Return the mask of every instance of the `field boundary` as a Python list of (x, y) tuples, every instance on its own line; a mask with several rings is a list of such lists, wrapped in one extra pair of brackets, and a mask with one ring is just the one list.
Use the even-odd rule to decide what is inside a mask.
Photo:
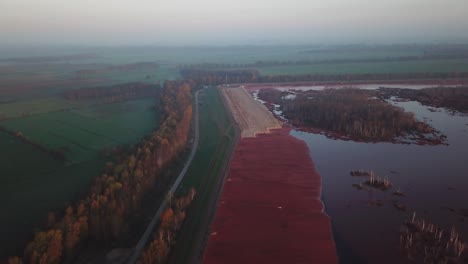
[[(164, 199), (158, 210), (156, 212), (148, 226), (138, 242), (129, 258), (125, 263), (133, 264), (137, 261), (151, 236), (153, 231), (167, 206), (169, 199)], [(200, 90), (195, 93), (195, 103), (194, 134), (194, 140), (190, 154), (187, 161), (179, 175), (167, 193), (167, 195), (173, 194), (177, 188), (184, 177), (187, 171), (190, 166), (193, 159), (198, 148), (199, 138), (199, 114), (198, 95), (201, 90)]]
[(204, 254), (210, 233), (217, 207), (218, 203), (220, 199), (225, 181), (229, 172), (229, 170), (234, 153), (234, 151), (240, 139), (241, 130), (239, 126), (235, 120), (232, 112), (227, 104), (226, 99), (223, 94), (219, 87), (217, 87), (218, 93), (221, 98), (224, 106), (228, 113), (228, 117), (234, 129), (234, 136), (229, 147), (226, 152), (229, 156), (224, 159), (222, 166), (222, 169), (217, 178), (218, 180), (214, 187), (214, 193), (208, 207), (207, 222), (205, 226), (204, 231), (200, 243), (194, 243), (198, 249), (196, 248), (195, 252), (199, 252), (199, 254), (194, 254), (189, 262), (191, 264), (197, 264), (202, 263)]
[[(197, 180), (197, 196), (187, 212), (186, 218), (182, 227), (179, 231), (176, 238), (177, 242), (171, 251), (168, 263), (178, 264), (181, 263), (198, 263), (203, 255), (209, 232), (212, 220), (216, 207), (219, 194), (234, 150), (236, 143), (233, 137), (239, 138), (240, 131), (236, 131), (235, 123), (229, 111), (223, 101), (223, 96), (217, 87), (213, 86), (209, 89), (214, 93), (212, 99), (216, 100), (216, 106), (223, 110), (222, 123), (216, 122), (212, 123), (210, 118), (204, 124), (204, 130), (200, 133), (212, 131), (206, 129), (216, 129), (219, 138), (214, 146), (212, 141), (202, 135), (204, 142), (200, 147), (203, 152), (203, 146), (210, 149), (209, 159), (205, 160), (202, 165), (205, 166), (202, 173), (194, 171), (190, 176)], [(200, 151), (200, 157), (207, 154)], [(199, 163), (193, 163), (195, 167)], [(213, 115), (214, 120), (218, 120)], [(211, 115), (207, 111), (207, 115)]]
[(258, 82), (236, 83), (228, 84), (231, 86), (244, 85), (246, 89), (258, 87), (282, 85), (289, 86), (316, 85), (339, 85), (362, 84), (376, 84), (374, 83), (383, 84), (409, 84), (436, 85), (440, 84), (451, 85), (468, 85), (468, 78), (449, 78), (445, 79), (437, 78), (428, 78), (426, 79), (392, 79), (394, 80), (385, 79), (365, 80), (367, 79), (357, 80), (344, 80), (332, 81), (334, 80), (326, 81), (288, 81), (280, 82), (282, 81), (272, 82)]

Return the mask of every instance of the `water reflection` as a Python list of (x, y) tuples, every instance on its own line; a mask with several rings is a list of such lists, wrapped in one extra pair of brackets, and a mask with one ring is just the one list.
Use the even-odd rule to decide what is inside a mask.
[[(293, 131), (291, 134), (305, 141), (309, 147), (315, 165), (322, 177), (323, 195), (327, 213), (331, 216), (336, 233), (352, 250), (356, 254), (370, 263), (406, 263), (406, 258), (399, 246), (399, 232), (403, 222), (411, 217), (414, 210), (420, 218), (428, 219), (433, 223), (449, 230), (454, 226), (463, 238), (468, 239), (468, 217), (459, 214), (460, 210), (468, 208), (468, 125), (468, 116), (449, 115), (446, 111), (434, 112), (416, 102), (398, 102), (397, 105), (415, 113), (417, 118), (425, 120), (448, 137), (449, 146), (434, 146), (402, 145), (387, 143), (361, 143), (329, 139), (322, 135)], [(391, 190), (383, 191), (372, 188), (368, 191), (355, 189), (352, 185), (364, 181), (364, 178), (351, 177), (349, 172), (356, 169), (373, 170), (377, 175), (388, 177), (394, 186)], [(392, 194), (397, 188), (405, 195), (401, 196)], [(406, 207), (406, 212), (394, 205), (402, 205)]]

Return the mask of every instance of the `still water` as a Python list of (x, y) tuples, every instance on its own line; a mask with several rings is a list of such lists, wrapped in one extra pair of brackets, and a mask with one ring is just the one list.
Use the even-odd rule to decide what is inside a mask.
[[(386, 143), (360, 143), (349, 141), (333, 140), (321, 135), (295, 131), (291, 131), (292, 135), (306, 142), (315, 165), (322, 178), (322, 195), (326, 208), (326, 212), (332, 219), (335, 237), (343, 263), (386, 263), (408, 263), (406, 253), (400, 246), (400, 231), (404, 222), (416, 212), (416, 217), (433, 223), (449, 230), (454, 226), (464, 240), (468, 241), (468, 217), (459, 214), (459, 210), (468, 209), (468, 116), (450, 115), (447, 111), (433, 112), (416, 102), (392, 102), (408, 111), (414, 112), (418, 119), (424, 120), (447, 136), (449, 145), (433, 146), (406, 145)], [(392, 190), (382, 191), (377, 189), (359, 190), (351, 185), (365, 181), (365, 177), (352, 177), (349, 170), (372, 170), (379, 176), (387, 177), (393, 184)], [(394, 203), (406, 206), (406, 211), (397, 210)], [(403, 192), (405, 196), (397, 196), (392, 193), (397, 190)]]

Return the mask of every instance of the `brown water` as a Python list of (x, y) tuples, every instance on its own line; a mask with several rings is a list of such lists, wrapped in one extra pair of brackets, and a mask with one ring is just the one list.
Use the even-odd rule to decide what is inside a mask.
[[(309, 147), (313, 161), (322, 178), (322, 194), (327, 213), (331, 216), (336, 240), (342, 263), (404, 263), (409, 262), (404, 251), (400, 246), (399, 233), (404, 221), (409, 219), (414, 211), (417, 216), (449, 230), (454, 226), (464, 240), (468, 240), (468, 218), (451, 211), (447, 207), (457, 210), (468, 208), (468, 117), (457, 115), (451, 116), (446, 111), (431, 112), (425, 107), (416, 102), (401, 102), (396, 104), (416, 114), (417, 118), (425, 120), (448, 137), (449, 146), (431, 146), (405, 145), (386, 143), (361, 143), (329, 139), (322, 135), (293, 131), (292, 135), (305, 141)], [(386, 191), (375, 190), (368, 191), (355, 189), (352, 184), (362, 182), (366, 178), (350, 176), (350, 170), (357, 169), (373, 170), (377, 175), (386, 176), (393, 184), (393, 189)], [(407, 212), (398, 211), (394, 206), (395, 201), (407, 207)], [(391, 194), (398, 188), (406, 195), (402, 197)], [(377, 200), (381, 201), (382, 206), (374, 205)]]

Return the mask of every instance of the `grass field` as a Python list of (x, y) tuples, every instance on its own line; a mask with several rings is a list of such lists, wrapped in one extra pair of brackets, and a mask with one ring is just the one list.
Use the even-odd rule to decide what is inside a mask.
[(208, 88), (200, 98), (203, 103), (200, 107), (200, 144), (190, 168), (176, 193), (182, 195), (191, 187), (196, 188), (197, 194), (188, 211), (186, 220), (176, 239), (177, 241), (176, 245), (171, 253), (171, 263), (188, 263), (190, 255), (198, 253), (194, 252), (197, 246), (194, 240), (197, 236), (204, 235), (209, 219), (209, 215), (210, 201), (216, 193), (216, 187), (223, 176), (223, 168), (228, 157), (235, 131), (218, 92), (215, 88)]
[[(138, 82), (159, 83), (165, 80), (171, 80), (180, 78), (179, 73), (175, 66), (167, 65), (163, 65), (156, 69), (137, 69), (133, 70), (104, 72), (88, 76), (85, 78), (77, 78), (77, 71), (87, 69), (104, 68), (109, 66), (109, 64), (44, 64), (20, 64), (0, 65), (0, 101), (7, 100), (21, 101), (26, 100), (34, 100), (52, 97), (59, 97), (61, 93), (67, 90), (80, 88), (111, 85), (128, 82)], [(130, 59), (127, 63), (137, 62)]]
[(140, 138), (154, 129), (158, 125), (157, 113), (153, 108), (158, 100), (154, 98), (117, 103), (91, 106), (64, 111), (57, 111), (18, 118), (10, 119), (0, 122), (1, 125), (11, 130), (20, 131), (29, 139), (53, 149), (62, 150), (66, 153), (67, 158), (72, 162), (82, 162), (97, 157), (98, 152), (107, 147), (112, 147), (118, 145), (134, 143)]
[(0, 209), (3, 213), (0, 219), (0, 256), (19, 249), (23, 246), (32, 234), (32, 230), (45, 220), (47, 212), (54, 209), (61, 208), (71, 201), (86, 189), (92, 178), (98, 174), (104, 161), (97, 159), (74, 165), (65, 166), (62, 162), (58, 161), (4, 133), (0, 133), (0, 166), (2, 170), (0, 183)]
[(62, 110), (74, 108), (78, 107), (78, 104), (61, 98), (55, 97), (50, 97), (46, 98), (36, 99), (22, 100), (18, 101), (9, 103), (0, 104), (0, 118), (6, 119), (11, 118), (16, 118), (24, 116), (42, 114)]
[(260, 71), (261, 75), (302, 74), (352, 74), (375, 73), (406, 73), (443, 72), (459, 72), (468, 71), (468, 60), (460, 59), (455, 59), (451, 60), (435, 60), (415, 61), (393, 62), (370, 62), (348, 63), (334, 63), (326, 64), (304, 65), (287, 65), (283, 66), (261, 67), (256, 68)]
[[(217, 63), (252, 63), (261, 60), (312, 60), (335, 59), (374, 58), (380, 58), (406, 56), (416, 56), (422, 54), (424, 47), (399, 47), (391, 46), (354, 48), (344, 47), (336, 47), (329, 49), (316, 46), (245, 46), (213, 47), (207, 46), (191, 47), (187, 46), (181, 47), (141, 47), (137, 48), (133, 47), (125, 47), (105, 49), (89, 49), (83, 52), (94, 53), (100, 57), (92, 60), (98, 63), (106, 63), (115, 64), (124, 63), (128, 61), (155, 61), (161, 64), (166, 64), (170, 65), (188, 63), (202, 63), (206, 62)], [(316, 52), (307, 52), (311, 50)]]
[[(155, 106), (159, 102), (158, 98), (149, 98), (110, 104), (100, 104), (94, 100), (75, 102), (65, 100), (61, 95), (63, 91), (78, 88), (140, 81), (149, 82), (161, 82), (166, 79), (174, 79), (179, 77), (175, 67), (163, 67), (153, 70), (136, 70), (103, 73), (86, 80), (76, 80), (76, 70), (106, 67), (107, 64), (85, 64), (81, 61), (75, 64), (64, 63), (0, 64), (0, 125), (14, 131), (20, 131), (32, 141), (56, 150), (64, 151), (68, 161), (65, 163), (55, 160), (43, 152), (4, 133), (0, 134), (0, 164), (1, 168), (0, 187), (0, 211), (9, 213), (2, 214), (0, 221), (0, 259), (13, 253), (20, 254), (26, 243), (32, 236), (34, 229), (42, 225), (48, 212), (52, 210), (62, 210), (66, 204), (74, 201), (86, 192), (91, 181), (100, 174), (106, 161), (100, 154), (103, 150), (111, 147), (136, 143), (142, 137), (149, 134), (158, 125), (159, 112)], [(130, 60), (122, 63), (132, 63), (137, 61)]]
[(154, 108), (158, 100), (154, 98), (150, 98), (111, 104), (91, 105), (86, 103), (80, 108), (78, 103), (75, 109), (64, 111), (54, 111), (1, 121), (0, 125), (15, 131), (20, 131), (31, 140), (53, 149), (64, 150), (68, 161), (67, 163), (60, 162), (6, 134), (0, 133), (1, 156), (0, 163), (2, 170), (0, 181), (0, 200), (6, 202), (0, 203), (0, 211), (9, 213), (0, 219), (0, 257), (22, 246), (32, 234), (32, 230), (43, 222), (48, 211), (62, 208), (69, 202), (73, 201), (86, 191), (93, 178), (98, 176), (106, 161), (98, 154), (105, 148), (119, 145), (136, 143), (142, 136), (149, 134), (158, 124), (158, 112)]

